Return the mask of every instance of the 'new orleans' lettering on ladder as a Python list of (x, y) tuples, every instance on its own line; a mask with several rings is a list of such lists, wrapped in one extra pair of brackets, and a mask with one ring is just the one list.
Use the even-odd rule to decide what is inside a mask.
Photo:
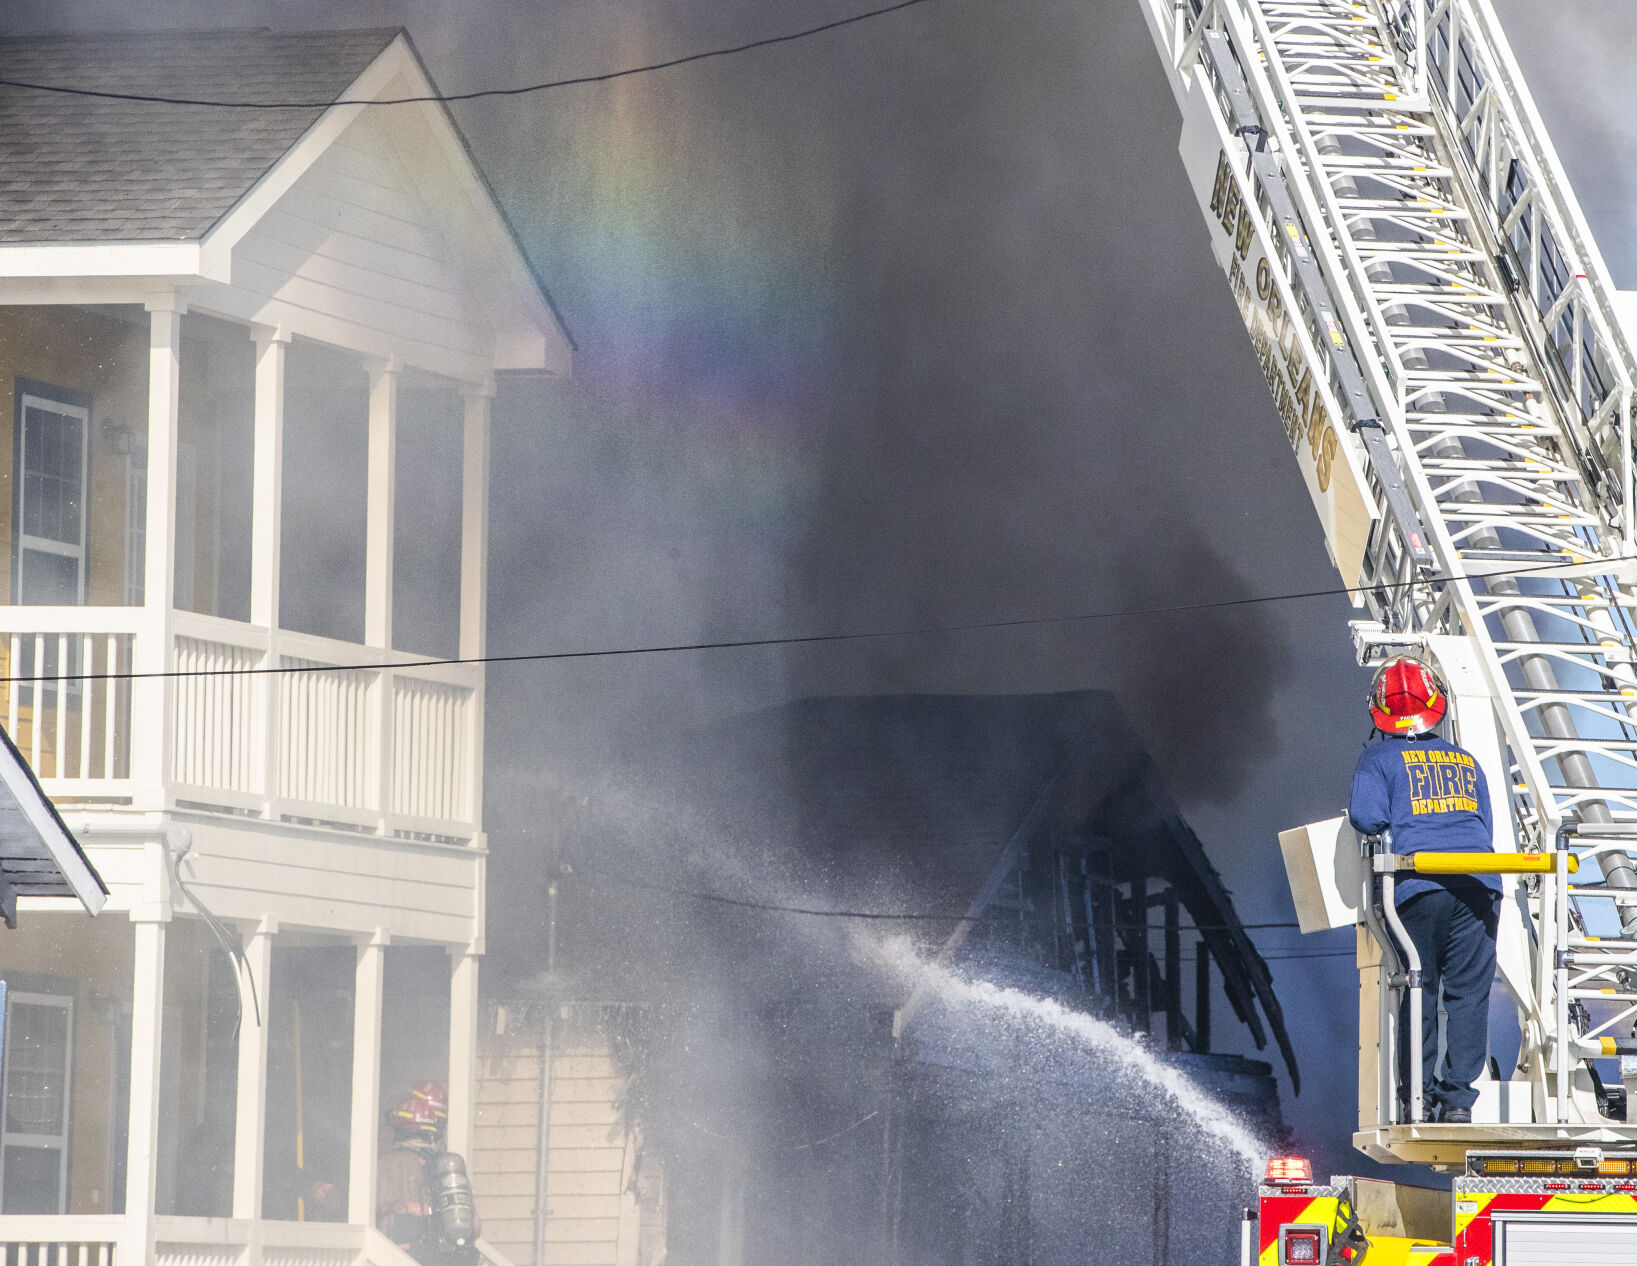
[(1322, 521), (1332, 559), (1348, 585), (1359, 583), (1372, 524), (1378, 515), (1366, 487), (1356, 443), (1341, 427), (1346, 421), (1335, 401), (1325, 357), (1317, 350), (1295, 300), (1281, 252), (1236, 156), (1242, 152), (1212, 113), (1199, 93), (1185, 111), (1181, 151), (1197, 196), (1211, 223), (1213, 250), (1222, 265), (1283, 428)]

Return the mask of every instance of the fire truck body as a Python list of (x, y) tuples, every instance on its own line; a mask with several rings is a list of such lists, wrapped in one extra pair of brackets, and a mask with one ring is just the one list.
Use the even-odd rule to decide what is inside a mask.
[(1442, 1193), (1375, 1180), (1332, 1175), (1327, 1184), (1315, 1185), (1289, 1179), (1266, 1182), (1259, 1188), (1258, 1209), (1248, 1211), (1243, 1233), (1242, 1266), (1320, 1266), (1339, 1259), (1363, 1235), (1371, 1266), (1449, 1266), (1455, 1260), (1449, 1241), (1449, 1204)]
[[(1370, 1266), (1625, 1266), (1637, 1261), (1637, 1153), (1608, 1153), (1587, 1147), (1576, 1151), (1471, 1153), (1451, 1192), (1337, 1175), (1321, 1186), (1288, 1175), (1302, 1162), (1280, 1158), (1286, 1177), (1260, 1186), (1257, 1209), (1247, 1211), (1242, 1244), (1242, 1266), (1316, 1266), (1362, 1258)], [(1355, 1226), (1359, 1238), (1349, 1241), (1348, 1231)]]

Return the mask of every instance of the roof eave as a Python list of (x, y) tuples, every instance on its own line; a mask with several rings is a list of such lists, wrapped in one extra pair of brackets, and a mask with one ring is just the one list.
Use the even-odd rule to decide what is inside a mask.
[(227, 281), (226, 260), (213, 258), (201, 241), (105, 241), (16, 243), (0, 244), (0, 280), (21, 279), (100, 278)]
[(435, 105), (459, 147), (472, 176), (481, 188), (494, 215), (524, 273), (570, 352), (579, 351), (578, 346), (549, 288), (535, 267), (485, 171), (478, 162), (464, 133), (438, 90), (412, 39), (404, 31), (402, 38), (407, 51), (414, 61), (429, 94), (440, 98)]
[(38, 782), (33, 771), (4, 729), (0, 726), (0, 783), (36, 832), (73, 895), (90, 915), (98, 914), (108, 899), (108, 889)]

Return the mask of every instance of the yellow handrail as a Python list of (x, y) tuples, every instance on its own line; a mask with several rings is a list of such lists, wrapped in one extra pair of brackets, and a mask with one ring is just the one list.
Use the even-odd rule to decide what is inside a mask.
[[(1418, 874), (1449, 875), (1504, 874), (1550, 874), (1555, 872), (1555, 856), (1550, 853), (1479, 853), (1457, 852), (1419, 852), (1399, 860), (1399, 869), (1411, 869)], [(1570, 874), (1578, 873), (1578, 858), (1570, 852), (1567, 856), (1567, 869)]]

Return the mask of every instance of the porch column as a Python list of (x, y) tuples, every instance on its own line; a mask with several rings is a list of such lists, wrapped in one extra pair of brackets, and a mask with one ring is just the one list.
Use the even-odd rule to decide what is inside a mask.
[(477, 658), (485, 654), (486, 632), (488, 525), (491, 405), (495, 390), (493, 381), (468, 386), (464, 396), (464, 422), (462, 479), (461, 593), (459, 639), (460, 657)]
[[(393, 601), (398, 384), (401, 364), (393, 357), (381, 366), (371, 368), (369, 379), (365, 585), (365, 645), (390, 650), (393, 642)], [(375, 790), (373, 800), (379, 815), (378, 828), (383, 835), (391, 834), (390, 816), (393, 810), (394, 742), (394, 674), (384, 668), (375, 674), (372, 729)]]
[(282, 496), (282, 458), (286, 359), (291, 336), (286, 328), (254, 327), (255, 358), (253, 424), (250, 621), (274, 629), (279, 623)]
[[(489, 483), (491, 444), (491, 408), (495, 389), (493, 380), (468, 386), (464, 396), (459, 644), (461, 658), (479, 658), (486, 654), (487, 568), (489, 529)], [(484, 757), (486, 670), (478, 665), (468, 728), (467, 813), (475, 831), (481, 832)]]
[(238, 1039), (238, 1064), (232, 1216), (238, 1219), (256, 1219), (261, 1216), (264, 1178), (269, 1001), (271, 994), (270, 968), (272, 939), (278, 928), (277, 920), (267, 916), (244, 940), (245, 969), (249, 979), (240, 981), (241, 1015)]
[[(133, 651), (133, 669), (139, 673), (162, 673), (171, 667), (171, 639), (175, 582), (176, 479), (181, 323), (186, 304), (173, 294), (153, 297), (145, 303), (150, 317), (144, 578), (144, 615)], [(167, 678), (139, 678), (132, 683), (132, 716), (140, 719), (140, 732), (132, 734), (130, 762), (132, 778), (150, 803), (164, 804), (165, 786), (172, 767), (175, 683)]]
[(151, 1259), (156, 1182), (166, 925), (160, 917), (133, 918), (134, 940), (128, 1131), (125, 1203), (128, 1243), (138, 1262)]
[[(253, 329), (255, 352), (253, 423), (250, 621), (269, 630), (263, 667), (273, 668), (279, 665), (282, 507), (282, 459), (286, 360), (291, 334), (286, 328), (260, 326)], [(279, 682), (275, 673), (259, 674), (252, 683), (255, 760), (266, 817), (276, 816), (273, 800), (278, 794), (278, 746)]]
[(354, 1028), (348, 1210), (349, 1223), (374, 1226), (381, 1098), (382, 1002), (384, 982), (384, 952), (389, 939), (387, 932), (378, 929), (368, 941), (358, 947), (355, 977), (355, 1024)]
[(397, 419), (399, 361), (394, 357), (381, 366), (371, 369), (369, 377), (367, 503), (366, 509), (365, 642), (368, 646), (391, 649), (392, 635)]
[(449, 1115), (446, 1140), (448, 1150), (458, 1153), (471, 1165), (474, 1134), (478, 1009), (478, 977), (479, 955), (469, 947), (452, 950), (449, 1071), (448, 1076)]

